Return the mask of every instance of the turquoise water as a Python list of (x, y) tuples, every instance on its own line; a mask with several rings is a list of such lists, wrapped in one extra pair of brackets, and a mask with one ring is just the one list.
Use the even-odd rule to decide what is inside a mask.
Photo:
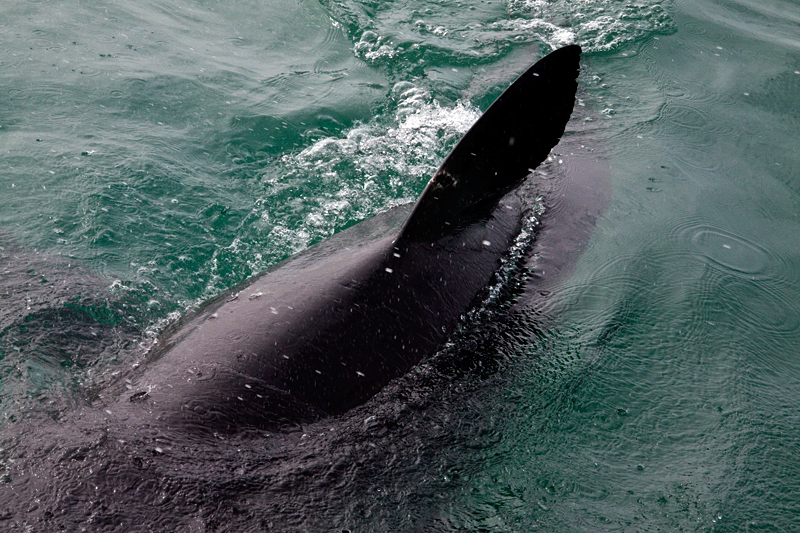
[[(612, 197), (573, 273), (552, 291), (544, 308), (534, 303), (524, 280), (495, 311), (478, 315), (444, 352), (345, 419), (318, 424), (267, 455), (253, 448), (203, 487), (210, 503), (184, 507), (162, 502), (159, 513), (192, 530), (519, 531), (793, 531), (800, 529), (800, 284), (800, 105), (800, 7), (786, 0), (600, 1), (324, 2), (42, 2), (8, 3), (0, 7), (0, 409), (2, 415), (0, 524), (22, 528), (34, 519), (11, 510), (11, 488), (37, 434), (25, 421), (60, 420), (140, 360), (160, 331), (190, 308), (288, 256), (358, 221), (415, 198), (450, 148), (515, 75), (552, 48), (574, 41), (585, 48), (576, 120), (587, 133), (580, 139), (610, 165)], [(215, 507), (215, 482), (238, 488)], [(234, 472), (249, 482), (235, 485)]]

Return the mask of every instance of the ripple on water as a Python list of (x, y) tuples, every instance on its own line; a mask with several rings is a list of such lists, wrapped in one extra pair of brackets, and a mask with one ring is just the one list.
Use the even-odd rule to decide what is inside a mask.
[(679, 32), (687, 34), (692, 34), (698, 36), (703, 36), (708, 34), (709, 32), (708, 24), (702, 22), (697, 20), (690, 20), (679, 25)]
[(83, 64), (74, 68), (75, 72), (79, 74), (84, 77), (96, 77), (101, 75), (107, 72), (105, 69), (97, 68), (87, 64)]
[[(673, 76), (672, 78), (668, 78), (662, 81), (669, 87), (669, 95), (674, 97), (683, 103), (702, 104), (706, 107), (711, 104), (726, 106), (734, 106), (740, 104), (740, 99), (738, 93), (728, 90), (722, 89), (718, 84), (684, 78), (685, 79), (678, 78)], [(719, 111), (717, 109), (711, 113), (715, 118), (719, 119)], [(694, 73), (687, 76), (696, 76)]]
[(670, 123), (683, 129), (696, 130), (704, 130), (708, 125), (710, 121), (709, 114), (701, 109), (692, 105), (680, 104), (673, 101), (667, 103), (662, 109), (662, 113)]
[[(607, 258), (593, 270), (590, 278), (581, 280), (565, 290), (564, 297), (570, 304), (572, 315), (588, 328), (597, 328), (598, 342), (604, 342), (616, 335), (617, 330), (640, 322), (642, 313), (649, 314), (655, 308), (670, 317), (665, 323), (681, 330), (682, 343), (707, 338), (709, 329), (724, 323), (735, 325), (737, 330), (758, 331), (777, 340), (795, 338), (800, 330), (800, 307), (796, 301), (796, 277), (790, 260), (765, 242), (757, 242), (738, 234), (704, 222), (696, 218), (691, 218), (660, 231), (662, 245), (652, 244), (646, 251), (636, 250)], [(692, 309), (688, 315), (676, 316), (670, 309), (678, 313), (682, 309)]]
[[(789, 292), (781, 284), (771, 283), (754, 283), (739, 279), (729, 282), (722, 287), (721, 302), (732, 318), (737, 327), (749, 340), (758, 339), (757, 346), (752, 346), (752, 352), (757, 354), (763, 352), (766, 357), (775, 350), (765, 350), (764, 342), (779, 343), (784, 340), (796, 340), (800, 334), (800, 305), (798, 304), (796, 291)], [(752, 337), (746, 332), (755, 332)]]
[(48, 109), (65, 103), (67, 94), (71, 90), (58, 83), (38, 83), (34, 86), (17, 89), (10, 92), (10, 97), (15, 101), (16, 105), (25, 105), (33, 109)]
[(755, 280), (772, 280), (783, 283), (788, 281), (791, 277), (791, 267), (785, 258), (763, 245), (729, 231), (710, 225), (702, 224), (700, 225), (687, 225), (679, 229), (683, 238), (689, 241), (694, 249), (700, 253), (712, 264), (735, 276)]
[(761, 276), (767, 269), (769, 261), (769, 255), (767, 251), (756, 244), (736, 235), (711, 227), (696, 229), (691, 238), (692, 244), (709, 260), (735, 274), (750, 277)]
[(730, 231), (691, 218), (669, 230), (678, 240), (688, 245), (694, 259), (701, 259), (706, 267), (712, 267), (712, 271), (704, 273), (700, 281), (698, 297), (719, 307), (729, 320), (738, 325), (736, 329), (758, 330), (761, 337), (765, 332), (776, 338), (784, 338), (797, 335), (800, 330), (800, 308), (796, 301), (796, 275), (789, 260), (765, 243), (759, 243)]
[(667, 102), (662, 111), (662, 117), (673, 125), (685, 131), (702, 133), (702, 136), (692, 137), (692, 142), (695, 143), (702, 139), (704, 144), (711, 144), (717, 142), (717, 137), (733, 135), (734, 131), (733, 124), (724, 122), (717, 119), (697, 102), (690, 99), (678, 99)]
[(570, 314), (576, 317), (576, 321), (589, 330), (601, 328), (599, 336), (606, 337), (621, 325), (616, 320), (621, 316), (628, 315), (632, 310), (632, 296), (640, 292), (643, 285), (640, 276), (642, 271), (641, 258), (637, 251), (618, 254), (593, 269), (591, 276), (565, 288), (561, 292), (560, 301), (568, 302), (571, 309)]
[(710, 145), (705, 147), (699, 143), (695, 144), (695, 139), (686, 139), (677, 145), (679, 149), (675, 151), (673, 161), (677, 167), (691, 175), (693, 170), (708, 173), (718, 172), (720, 169), (720, 164), (714, 153), (715, 147)]
[(711, 172), (720, 169), (719, 158), (714, 155), (721, 138), (733, 136), (734, 132), (733, 127), (717, 119), (702, 106), (689, 99), (670, 99), (661, 108), (656, 119), (648, 123), (641, 134), (653, 138), (671, 140), (670, 144), (676, 147), (670, 154), (676, 165), (688, 172), (695, 171)]

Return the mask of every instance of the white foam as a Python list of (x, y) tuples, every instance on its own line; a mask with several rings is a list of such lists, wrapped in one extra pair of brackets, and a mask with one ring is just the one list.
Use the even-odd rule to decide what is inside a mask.
[[(580, 44), (586, 51), (606, 51), (611, 50), (651, 32), (664, 30), (672, 25), (672, 21), (657, 0), (646, 0), (634, 3), (612, 0), (509, 0), (508, 9), (511, 19), (496, 23), (499, 28), (520, 33), (519, 37), (524, 38), (532, 34), (554, 48), (574, 43)], [(569, 20), (569, 27), (564, 26), (561, 20)], [(561, 25), (557, 25), (554, 21), (559, 21)]]
[(395, 90), (400, 99), (395, 116), (395, 125), (385, 126), (375, 123), (353, 127), (338, 138), (324, 138), (296, 155), (285, 159), (286, 163), (294, 164), (308, 172), (329, 172), (332, 177), (338, 176), (335, 169), (344, 159), (366, 177), (377, 176), (384, 171), (394, 171), (400, 180), (431, 175), (440, 163), (443, 152), (467, 131), (480, 115), (479, 111), (468, 103), (458, 102), (454, 107), (442, 107), (424, 90), (407, 83), (400, 83)]
[(354, 53), (359, 57), (365, 60), (372, 62), (378, 61), (382, 59), (391, 59), (397, 55), (399, 52), (389, 45), (384, 43), (384, 39), (376, 33), (372, 31), (365, 31), (358, 42), (354, 46)]
[(530, 37), (535, 37), (549, 45), (553, 48), (558, 48), (567, 45), (575, 43), (577, 39), (576, 35), (572, 30), (560, 27), (543, 19), (537, 18), (532, 19), (516, 18), (517, 19), (504, 20), (493, 23), (491, 27), (493, 29), (511, 33), (510, 40), (526, 40)]

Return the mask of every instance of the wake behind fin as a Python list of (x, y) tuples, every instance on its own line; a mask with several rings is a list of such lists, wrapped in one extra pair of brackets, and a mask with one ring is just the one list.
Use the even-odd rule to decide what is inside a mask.
[(427, 185), (402, 229), (399, 238), (406, 241), (435, 241), (482, 216), (488, 216), (500, 198), (520, 184), (543, 161), (562, 136), (574, 106), (581, 48), (575, 44), (557, 50), (542, 58), (511, 84), (467, 132), (448, 156)]

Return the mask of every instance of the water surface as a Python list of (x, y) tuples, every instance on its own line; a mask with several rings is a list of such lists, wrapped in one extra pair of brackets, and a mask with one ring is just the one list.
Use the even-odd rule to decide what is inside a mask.
[[(349, 416), (311, 426), (274, 444), (207, 449), (177, 470), (160, 470), (139, 493), (156, 525), (201, 530), (501, 531), (794, 531), (800, 528), (800, 392), (800, 289), (800, 135), (800, 69), (799, 6), (786, 0), (610, 1), (467, 0), (453, 4), (422, 1), (170, 2), (25, 2), (0, 7), (0, 414), (2, 418), (0, 513), (3, 529), (56, 529), (59, 524), (134, 523), (143, 515), (94, 507), (70, 443), (101, 451), (94, 436), (64, 428), (55, 450), (38, 447), (41, 428), (91, 404), (96, 393), (140, 362), (159, 331), (193, 306), (347, 226), (415, 198), (449, 149), (518, 73), (554, 47), (575, 42), (585, 48), (572, 146), (590, 151), (610, 167), (612, 198), (575, 269), (542, 299), (533, 281), (517, 275), (488, 308), (470, 318), (449, 347)], [(25, 508), (24, 461), (60, 475), (59, 503)], [(149, 473), (159, 466), (143, 436), (142, 453), (130, 456)], [(54, 517), (56, 508), (80, 509), (85, 519)], [(559, 147), (549, 173), (570, 153)], [(113, 490), (112, 473), (101, 478)]]

